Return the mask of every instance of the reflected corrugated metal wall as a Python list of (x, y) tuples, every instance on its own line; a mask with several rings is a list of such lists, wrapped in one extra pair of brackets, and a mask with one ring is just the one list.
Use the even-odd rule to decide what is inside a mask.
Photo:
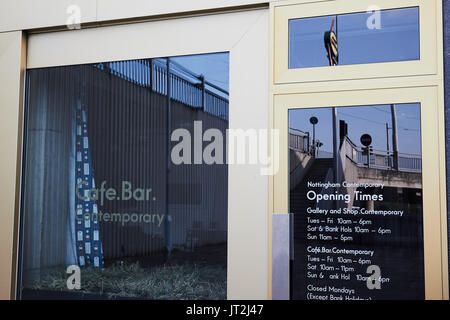
[[(124, 257), (150, 255), (162, 251), (164, 247), (164, 223), (159, 224), (158, 216), (166, 215), (166, 194), (167, 132), (166, 123), (167, 99), (163, 84), (167, 73), (157, 71), (159, 66), (146, 60), (123, 62), (28, 70), (28, 108), (27, 147), (25, 196), (24, 263), (25, 269), (64, 264), (66, 256), (67, 212), (70, 207), (70, 177), (74, 170), (71, 158), (73, 113), (80, 99), (87, 111), (88, 131), (96, 188), (115, 189), (118, 198), (128, 194), (122, 194), (124, 184), (131, 187), (138, 199), (120, 199), (108, 200), (104, 191), (102, 202), (99, 191), (98, 207), (104, 219), (100, 219), (101, 235), (105, 260)], [(203, 245), (225, 243), (227, 239), (227, 164), (222, 164), (172, 165), (169, 177), (169, 210), (173, 218), (173, 243), (176, 249), (191, 250)], [(221, 130), (224, 137), (228, 124), (228, 101), (210, 91), (206, 97), (207, 104), (203, 107), (197, 106), (199, 93), (197, 86), (174, 74), (172, 78), (174, 91), (171, 106), (171, 129), (186, 128), (193, 134), (194, 121), (201, 121), (203, 129), (214, 128)], [(126, 215), (140, 220), (123, 222)], [(116, 221), (107, 221), (105, 214), (115, 217)]]

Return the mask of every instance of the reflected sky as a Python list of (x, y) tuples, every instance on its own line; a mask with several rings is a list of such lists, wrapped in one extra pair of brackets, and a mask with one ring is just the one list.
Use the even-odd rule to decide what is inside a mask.
[(369, 29), (366, 22), (374, 14), (369, 12), (346, 14), (335, 16), (329, 16), (295, 19), (289, 21), (289, 68), (295, 68), (328, 66), (329, 64), (323, 38), (324, 32), (330, 30), (332, 21), (337, 19), (337, 26), (335, 30), (337, 34), (339, 47), (339, 65), (416, 60), (420, 58), (419, 20), (419, 7), (385, 10), (380, 12), (381, 29)]
[(206, 80), (228, 91), (229, 91), (229, 55), (229, 52), (219, 53), (204, 54), (180, 56), (170, 58), (176, 62), (195, 73), (199, 75), (202, 74), (204, 75)]
[[(348, 136), (356, 145), (361, 146), (360, 139), (361, 135), (366, 133), (371, 135), (373, 140), (372, 145), (375, 149), (387, 150), (387, 137), (386, 122), (391, 129), (392, 127), (392, 118), (390, 105), (376, 105), (372, 106), (341, 107), (337, 108), (337, 120), (343, 120), (347, 122), (348, 126)], [(420, 110), (420, 104), (416, 103), (414, 104), (396, 104), (399, 152), (417, 154), (421, 154)], [(316, 126), (316, 139), (319, 139), (323, 144), (322, 151), (333, 152), (332, 137), (332, 108), (316, 108), (314, 109), (294, 109), (289, 111), (289, 127), (297, 128), (310, 133), (312, 138), (312, 126), (309, 121), (310, 117), (314, 116), (318, 118), (319, 122)], [(389, 138), (390, 150), (392, 150), (392, 131), (390, 128), (389, 133)]]

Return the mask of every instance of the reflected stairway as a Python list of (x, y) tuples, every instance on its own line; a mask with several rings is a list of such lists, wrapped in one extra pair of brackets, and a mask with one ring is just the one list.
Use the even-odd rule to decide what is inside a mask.
[[(306, 262), (305, 251), (306, 226), (307, 222), (306, 215), (306, 211), (308, 207), (315, 208), (315, 201), (307, 199), (306, 192), (312, 189), (307, 186), (307, 182), (324, 182), (326, 178), (329, 169), (332, 169), (333, 165), (333, 159), (316, 159), (308, 172), (299, 184), (294, 189), (290, 191), (289, 202), (290, 208), (290, 212), (294, 214), (294, 258), (293, 277), (291, 285), (293, 286), (291, 299), (304, 299), (304, 297), (300, 297), (299, 288), (305, 280), (300, 277), (303, 274), (305, 274)], [(315, 192), (320, 192), (320, 188), (315, 188)]]

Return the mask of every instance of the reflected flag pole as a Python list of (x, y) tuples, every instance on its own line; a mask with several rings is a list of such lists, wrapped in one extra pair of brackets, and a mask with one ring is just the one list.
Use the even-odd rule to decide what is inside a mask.
[(393, 169), (398, 171), (399, 167), (398, 146), (398, 139), (397, 120), (396, 113), (395, 104), (391, 104), (392, 127), (392, 136), (393, 156)]
[[(337, 136), (338, 138), (337, 129), (337, 107), (332, 107), (332, 119), (333, 141), (333, 177), (334, 183), (339, 183), (338, 172), (338, 145)], [(336, 64), (333, 58), (332, 50), (331, 45), (331, 35), (330, 40), (326, 45), (329, 61), (329, 66), (335, 66)], [(336, 23), (336, 36), (337, 34), (337, 15), (332, 21), (330, 29), (330, 34), (335, 28), (335, 21)], [(337, 208), (339, 203), (336, 201), (335, 206)], [(338, 191), (337, 189), (333, 191)]]

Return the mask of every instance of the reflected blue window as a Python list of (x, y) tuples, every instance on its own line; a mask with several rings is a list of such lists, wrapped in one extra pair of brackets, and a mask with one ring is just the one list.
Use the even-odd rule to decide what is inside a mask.
[(324, 34), (331, 30), (335, 32), (338, 40), (338, 64), (343, 65), (420, 60), (419, 7), (408, 8), (384, 10), (377, 12), (367, 12), (318, 17), (295, 19), (289, 21), (289, 68), (303, 68), (329, 66), (330, 62), (324, 39)]

